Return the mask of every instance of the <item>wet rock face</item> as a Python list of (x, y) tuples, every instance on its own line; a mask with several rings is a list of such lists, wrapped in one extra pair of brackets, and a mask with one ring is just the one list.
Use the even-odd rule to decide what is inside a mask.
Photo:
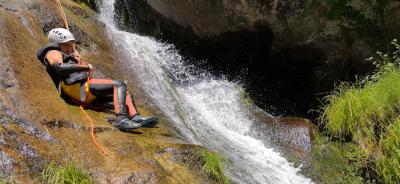
[[(376, 49), (385, 50), (391, 39), (400, 36), (396, 28), (400, 26), (397, 20), (399, 16), (400, 8), (398, 1), (370, 1), (366, 2), (350, 1), (332, 1), (328, 2), (313, 0), (290, 1), (282, 0), (206, 0), (202, 1), (174, 0), (139, 0), (133, 1), (117, 0), (116, 8), (119, 14), (118, 19), (125, 29), (149, 35), (175, 43), (178, 48), (189, 60), (194, 59), (196, 64), (214, 71), (218, 74), (226, 74), (232, 78), (246, 81), (246, 87), (257, 103), (267, 109), (269, 105), (273, 105), (277, 110), (291, 115), (306, 114), (316, 93), (325, 92), (331, 89), (336, 81), (351, 80), (355, 74), (366, 74), (374, 69), (371, 62), (364, 60), (374, 55)], [(206, 64), (197, 62), (203, 59), (208, 60)]]
[(251, 126), (249, 134), (259, 139), (264, 141), (265, 144), (275, 148), (279, 152), (283, 154), (287, 158), (289, 158), (296, 162), (305, 165), (309, 164), (309, 160), (311, 157), (313, 136), (317, 129), (310, 120), (302, 118), (280, 117), (271, 117), (261, 111), (255, 111), (254, 115), (255, 117), (255, 123)]
[[(203, 181), (197, 180), (197, 183), (220, 183), (216, 179), (207, 174), (203, 169), (204, 165), (204, 161), (200, 158), (201, 153), (205, 151), (204, 147), (199, 146), (195, 146), (187, 144), (166, 144), (159, 148), (155, 154), (157, 155), (156, 157), (159, 162), (162, 163), (166, 173), (174, 173), (178, 171), (182, 174), (188, 171), (186, 167), (188, 167), (190, 171), (194, 171), (199, 174), (203, 177), (209, 179)], [(174, 162), (182, 163), (182, 165), (180, 168), (170, 164)], [(182, 178), (183, 179), (178, 182), (183, 183), (187, 183), (188, 181)]]
[[(31, 143), (37, 141), (36, 146), (42, 144), (49, 144), (55, 143), (55, 140), (48, 134), (42, 130), (38, 129), (35, 124), (27, 120), (17, 117), (9, 110), (4, 110), (7, 112), (0, 114), (0, 179), (7, 181), (23, 181), (20, 177), (28, 177), (29, 174), (35, 175), (41, 172), (45, 165), (46, 159), (33, 147)], [(28, 142), (23, 137), (25, 133), (30, 138)], [(1, 106), (1, 110), (8, 109), (3, 106)], [(20, 132), (25, 132), (21, 134)]]
[(0, 118), (4, 120), (4, 124), (8, 124), (12, 123), (16, 124), (21, 128), (22, 128), (25, 134), (47, 141), (51, 143), (55, 143), (56, 142), (53, 137), (43, 130), (39, 128), (38, 128), (36, 124), (28, 120), (21, 118), (17, 117), (14, 112), (3, 106), (0, 106), (3, 108), (6, 113), (6, 115)]
[(4, 152), (0, 150), (0, 179), (5, 179), (11, 177), (14, 171), (14, 167), (15, 161), (11, 158)]
[(200, 170), (201, 166), (202, 168), (201, 162), (199, 162), (199, 158), (198, 154), (200, 149), (202, 148), (198, 147), (194, 147), (187, 145), (181, 145), (181, 147), (177, 148), (173, 146), (166, 147), (162, 149), (158, 150), (156, 154), (161, 157), (165, 156), (169, 160), (174, 161), (178, 161), (183, 163), (186, 165), (190, 166), (191, 168)]
[(313, 140), (315, 132), (318, 132), (318, 128), (309, 120), (304, 118), (286, 117), (274, 117), (269, 114), (264, 112), (259, 109), (251, 109), (254, 119), (253, 124), (251, 125), (249, 133), (251, 136), (264, 141), (264, 144), (275, 149), (286, 157), (303, 164), (307, 164), (307, 163), (311, 157), (311, 153), (313, 144)]
[(137, 171), (139, 172), (135, 172), (130, 176), (123, 182), (121, 182), (125, 184), (134, 183), (142, 184), (149, 183), (157, 183), (155, 179), (155, 177), (156, 177), (154, 172), (143, 172)]
[(260, 125), (254, 125), (254, 130), (256, 137), (263, 138), (268, 144), (272, 144), (278, 146), (285, 147), (292, 152), (292, 153), (299, 158), (304, 159), (308, 158), (310, 156), (312, 143), (310, 134), (310, 128), (311, 122), (305, 119), (297, 118), (274, 118)]

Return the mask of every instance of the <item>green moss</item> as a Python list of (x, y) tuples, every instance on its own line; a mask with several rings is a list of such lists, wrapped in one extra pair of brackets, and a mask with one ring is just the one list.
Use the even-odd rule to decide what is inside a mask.
[(359, 176), (359, 172), (362, 167), (362, 153), (355, 144), (351, 143), (342, 143), (329, 140), (329, 137), (327, 137), (317, 134), (314, 139), (313, 149), (311, 159), (311, 169), (307, 169), (310, 171), (305, 171), (308, 176), (316, 183), (336, 184), (359, 183), (364, 183), (363, 178)]
[(203, 163), (203, 170), (207, 175), (220, 183), (224, 184), (228, 184), (231, 183), (224, 173), (224, 168), (222, 164), (222, 159), (217, 153), (209, 151), (201, 151), (199, 154), (200, 159)]
[(85, 173), (76, 166), (73, 164), (69, 164), (65, 166), (60, 166), (54, 163), (51, 163), (47, 165), (47, 167), (43, 170), (42, 174), (42, 178), (41, 178), (43, 183), (60, 184), (90, 184), (94, 183), (93, 179), (89, 175)]

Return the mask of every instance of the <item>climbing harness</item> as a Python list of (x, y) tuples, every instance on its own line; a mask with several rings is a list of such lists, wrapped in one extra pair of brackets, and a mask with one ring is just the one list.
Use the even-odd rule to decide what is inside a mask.
[[(88, 114), (85, 111), (83, 107), (85, 105), (80, 104), (80, 107), (81, 111), (85, 116), (89, 122), (90, 128), (90, 134), (93, 142), (100, 151), (106, 156), (110, 153), (104, 149), (97, 141), (95, 136), (94, 125), (93, 121), (92, 120)], [(63, 20), (64, 26), (65, 29), (69, 29), (68, 22), (60, 0), (55, 0), (58, 8), (59, 14)], [(88, 96), (85, 97), (85, 99), (88, 98), (92, 98), (90, 93), (89, 88), (88, 82), (86, 82), (84, 88), (85, 91)], [(87, 81), (91, 80), (90, 79), (89, 77), (90, 75), (90, 70), (88, 74)], [(73, 50), (75, 51), (75, 43), (73, 46)]]

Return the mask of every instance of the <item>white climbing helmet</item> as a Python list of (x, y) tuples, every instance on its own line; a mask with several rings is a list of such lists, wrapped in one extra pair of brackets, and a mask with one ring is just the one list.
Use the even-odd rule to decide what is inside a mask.
[(69, 41), (75, 41), (75, 39), (73, 35), (69, 30), (62, 28), (56, 28), (51, 30), (50, 30), (48, 34), (48, 41), (50, 42), (61, 43), (65, 43)]

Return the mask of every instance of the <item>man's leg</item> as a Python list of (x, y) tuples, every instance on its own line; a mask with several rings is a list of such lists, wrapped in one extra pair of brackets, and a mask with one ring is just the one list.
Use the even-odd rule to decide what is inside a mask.
[(126, 107), (127, 105), (128, 113), (129, 117), (135, 117), (133, 116), (140, 114), (137, 112), (137, 108), (134, 101), (133, 95), (128, 91), (126, 97)]
[(143, 127), (153, 127), (158, 124), (158, 118), (153, 116), (149, 117), (144, 117), (140, 115), (137, 111), (137, 109), (134, 100), (133, 95), (131, 95), (128, 91), (127, 94), (127, 99), (126, 103), (129, 111), (129, 115), (134, 122), (141, 123)]
[[(92, 94), (97, 97), (106, 97), (111, 95), (109, 94), (113, 94), (113, 99), (115, 112), (117, 116), (117, 121), (115, 126), (121, 130), (126, 130), (140, 128), (142, 124), (135, 122), (131, 121), (128, 117), (127, 107), (126, 103), (127, 99), (127, 92), (125, 83), (120, 81), (116, 81), (108, 79), (91, 79), (88, 81), (89, 85), (89, 89)], [(129, 111), (137, 111), (135, 109)]]
[(140, 116), (137, 110), (134, 100), (133, 96), (127, 91), (125, 83), (121, 81), (117, 81), (108, 79), (90, 79), (89, 84), (91, 93), (96, 96), (105, 96), (111, 93), (113, 94), (113, 98), (115, 110), (115, 112), (120, 119), (126, 119), (127, 115), (135, 122), (140, 124), (145, 127), (151, 127), (155, 126), (158, 122), (158, 117), (144, 117)]

